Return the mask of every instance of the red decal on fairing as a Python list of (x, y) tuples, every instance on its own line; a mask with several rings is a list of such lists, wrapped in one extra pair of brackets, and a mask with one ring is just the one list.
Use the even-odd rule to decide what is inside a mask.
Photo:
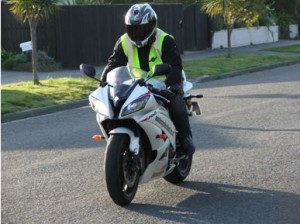
[(138, 98), (140, 98), (151, 94), (151, 92), (149, 91), (139, 96)]

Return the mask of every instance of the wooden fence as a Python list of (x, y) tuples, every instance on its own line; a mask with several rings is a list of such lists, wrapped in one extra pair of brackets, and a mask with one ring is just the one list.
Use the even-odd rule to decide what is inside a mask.
[(209, 23), (208, 16), (200, 12), (199, 6), (196, 4), (194, 4), (189, 6), (184, 9), (184, 33), (185, 31), (184, 40), (184, 50), (187, 51), (192, 51), (204, 49), (208, 48), (211, 44), (211, 40), (209, 30)]
[[(130, 5), (89, 5), (81, 6), (76, 5), (72, 6), (62, 6), (57, 13), (51, 20), (40, 23), (37, 29), (38, 49), (45, 51), (51, 56), (61, 63), (63, 68), (77, 68), (80, 63), (87, 63), (95, 65), (105, 64), (109, 55), (111, 55), (114, 45), (118, 38), (125, 32), (124, 21), (124, 16)], [(182, 4), (159, 4), (152, 5), (158, 16), (158, 23), (160, 28), (173, 35), (175, 38), (179, 49), (182, 53), (186, 50), (198, 50), (209, 47), (209, 40), (202, 37), (208, 35), (208, 29), (206, 25), (199, 27), (203, 18), (207, 21), (207, 17), (197, 17), (197, 6), (192, 6), (189, 8), (190, 12), (185, 13)], [(2, 3), (2, 10), (1, 14), (2, 18), (1, 31), (2, 33), (1, 46), (6, 50), (17, 52), (21, 51), (19, 44), (30, 40), (29, 26), (20, 24), (10, 13), (7, 6)], [(194, 21), (195, 17), (198, 21)]]

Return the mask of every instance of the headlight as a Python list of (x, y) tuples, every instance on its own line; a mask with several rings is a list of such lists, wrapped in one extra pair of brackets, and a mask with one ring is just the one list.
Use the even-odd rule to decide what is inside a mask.
[(121, 116), (125, 116), (129, 114), (133, 113), (142, 109), (145, 107), (150, 97), (150, 95), (146, 95), (148, 96), (145, 96), (141, 98), (135, 100), (125, 107), (122, 112)]
[(95, 98), (90, 98), (90, 105), (93, 110), (98, 113), (105, 116), (108, 116), (108, 110), (107, 106), (109, 105), (106, 105), (101, 101)]

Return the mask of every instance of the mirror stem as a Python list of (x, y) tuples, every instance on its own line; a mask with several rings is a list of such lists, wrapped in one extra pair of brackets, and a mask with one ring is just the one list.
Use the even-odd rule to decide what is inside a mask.
[(93, 77), (93, 79), (98, 80), (96, 81), (101, 82), (101, 80), (97, 78)]

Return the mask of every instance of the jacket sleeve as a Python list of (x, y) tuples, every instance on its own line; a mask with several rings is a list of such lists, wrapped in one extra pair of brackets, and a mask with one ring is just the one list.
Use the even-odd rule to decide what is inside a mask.
[(167, 35), (164, 39), (162, 47), (162, 61), (165, 63), (170, 64), (172, 68), (170, 74), (167, 75), (166, 80), (165, 82), (167, 87), (175, 85), (181, 85), (182, 83), (182, 68), (183, 70), (181, 57), (175, 41), (172, 37), (168, 36)]
[(103, 71), (100, 79), (106, 81), (107, 73), (114, 69), (115, 68), (122, 66), (126, 66), (128, 60), (123, 50), (121, 42), (121, 38), (119, 38), (115, 45), (113, 52), (113, 54), (109, 57), (108, 62)]

